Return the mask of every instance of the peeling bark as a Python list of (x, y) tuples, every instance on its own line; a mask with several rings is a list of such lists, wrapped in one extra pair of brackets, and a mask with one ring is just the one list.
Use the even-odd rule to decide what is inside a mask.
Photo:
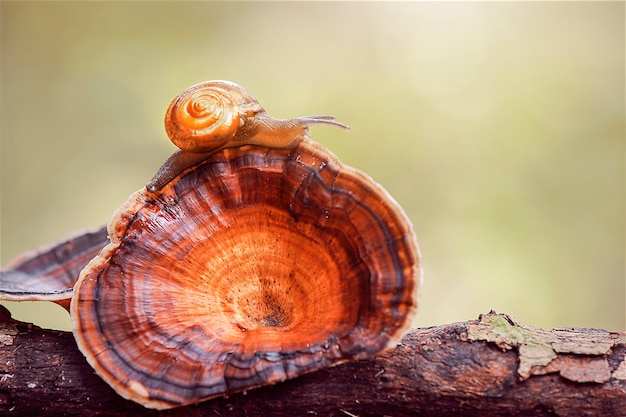
[(472, 341), (482, 340), (496, 343), (501, 348), (505, 350), (516, 348), (519, 355), (518, 377), (522, 380), (528, 379), (531, 375), (540, 375), (557, 372), (563, 377), (571, 381), (583, 383), (587, 382), (602, 383), (610, 381), (612, 378), (621, 379), (621, 369), (612, 370), (608, 360), (608, 355), (614, 347), (626, 343), (626, 335), (618, 333), (611, 333), (605, 330), (597, 329), (557, 329), (550, 331), (525, 326), (506, 315), (489, 314), (482, 317), (480, 323), (469, 325), (467, 340)]
[(147, 409), (121, 398), (95, 375), (78, 350), (71, 333), (47, 330), (12, 320), (6, 311), (0, 315), (0, 415), (58, 415), (215, 416), (268, 415), (399, 416), (408, 415), (433, 416), (593, 416), (598, 415), (617, 416), (626, 414), (626, 334), (592, 329), (560, 329), (549, 331), (524, 326), (506, 315), (489, 313), (476, 320), (414, 330), (397, 347), (370, 359), (341, 365), (278, 384), (182, 408), (159, 412)]

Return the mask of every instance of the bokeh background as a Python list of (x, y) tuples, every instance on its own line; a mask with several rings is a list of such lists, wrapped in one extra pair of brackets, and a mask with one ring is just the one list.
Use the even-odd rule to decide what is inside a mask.
[[(131, 192), (143, 186), (173, 149), (163, 132), (162, 117), (171, 99), (189, 85), (208, 79), (228, 79), (248, 87), (272, 116), (289, 117), (310, 114), (333, 114), (353, 128), (349, 133), (333, 128), (313, 128), (312, 135), (347, 163), (368, 172), (396, 198), (412, 219), (422, 251), (425, 279), (416, 326), (426, 326), (471, 319), (492, 309), (511, 314), (529, 325), (545, 327), (599, 327), (622, 331), (625, 327), (624, 11), (624, 2), (260, 3), (164, 2), (1, 2), (1, 263), (5, 263), (20, 252), (56, 240), (74, 231), (103, 224)], [(5, 303), (16, 317), (48, 327), (69, 329), (69, 316), (59, 308), (48, 303)]]

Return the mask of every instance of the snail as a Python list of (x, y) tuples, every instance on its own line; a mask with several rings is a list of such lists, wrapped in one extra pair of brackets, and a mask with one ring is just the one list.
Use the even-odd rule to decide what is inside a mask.
[(168, 107), (165, 118), (165, 130), (172, 143), (179, 148), (162, 166), (154, 177), (146, 186), (149, 191), (154, 192), (159, 190), (176, 175), (222, 149), (250, 145), (257, 145), (272, 148), (293, 148), (300, 140), (310, 137), (308, 127), (314, 125), (333, 125), (349, 130), (347, 125), (337, 122), (333, 116), (318, 115), (314, 116), (306, 116), (290, 119), (277, 119), (268, 115), (251, 93), (239, 85), (228, 81), (217, 80), (199, 83), (188, 88), (178, 95)]
[[(343, 362), (365, 358), (396, 345), (410, 327), (417, 310), (417, 298), (422, 279), (419, 250), (411, 222), (396, 201), (368, 175), (344, 164), (330, 151), (307, 136), (308, 117), (288, 123), (299, 125), (287, 134), (278, 126), (275, 133), (262, 122), (258, 134), (223, 141), (194, 163), (162, 168), (149, 186), (138, 190), (115, 212), (107, 227), (108, 240), (97, 230), (92, 238), (63, 253), (54, 272), (66, 265), (97, 252), (81, 271), (72, 290), (63, 294), (68, 303), (73, 331), (78, 347), (97, 374), (121, 396), (153, 409), (168, 409), (279, 382)], [(46, 253), (55, 253), (55, 248), (21, 258), (0, 273), (0, 300), (8, 297), (49, 300), (47, 288), (37, 281), (57, 280), (59, 273), (37, 275), (41, 268), (19, 268)], [(265, 118), (245, 110), (243, 126), (255, 126)], [(217, 82), (234, 88), (236, 102), (251, 102), (245, 92), (231, 83)], [(33, 277), (15, 282), (16, 270)], [(335, 125), (334, 117), (315, 118)], [(77, 237), (58, 246), (66, 249)], [(179, 122), (168, 114), (166, 124)], [(264, 142), (249, 142), (254, 137)]]

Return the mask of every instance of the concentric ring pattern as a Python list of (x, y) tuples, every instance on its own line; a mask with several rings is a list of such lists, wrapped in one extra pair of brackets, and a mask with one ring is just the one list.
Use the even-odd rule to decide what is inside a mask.
[(248, 146), (222, 150), (200, 164), (184, 172), (157, 194), (139, 190), (117, 212), (109, 225), (110, 244), (82, 271), (71, 307), (75, 337), (82, 352), (98, 374), (123, 396), (151, 408), (169, 408), (280, 381), (352, 359), (368, 357), (396, 343), (409, 327), (417, 306), (417, 293), (421, 278), (418, 249), (411, 224), (397, 203), (368, 176), (339, 162), (329, 150), (307, 139), (292, 150)]

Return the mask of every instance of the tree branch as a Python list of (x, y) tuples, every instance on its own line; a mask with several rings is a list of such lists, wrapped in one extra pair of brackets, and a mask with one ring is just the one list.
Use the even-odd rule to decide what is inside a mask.
[(546, 331), (523, 326), (507, 316), (489, 313), (476, 320), (414, 330), (397, 347), (368, 360), (344, 364), (271, 386), (182, 408), (159, 412), (147, 409), (121, 398), (95, 375), (77, 348), (71, 333), (41, 329), (33, 325), (12, 320), (4, 308), (0, 313), (0, 415), (55, 415), (216, 416), (266, 415), (283, 416), (307, 415), (360, 416), (397, 416), (408, 415), (433, 416), (555, 416), (624, 415), (626, 408), (626, 334), (590, 329), (561, 329)]

